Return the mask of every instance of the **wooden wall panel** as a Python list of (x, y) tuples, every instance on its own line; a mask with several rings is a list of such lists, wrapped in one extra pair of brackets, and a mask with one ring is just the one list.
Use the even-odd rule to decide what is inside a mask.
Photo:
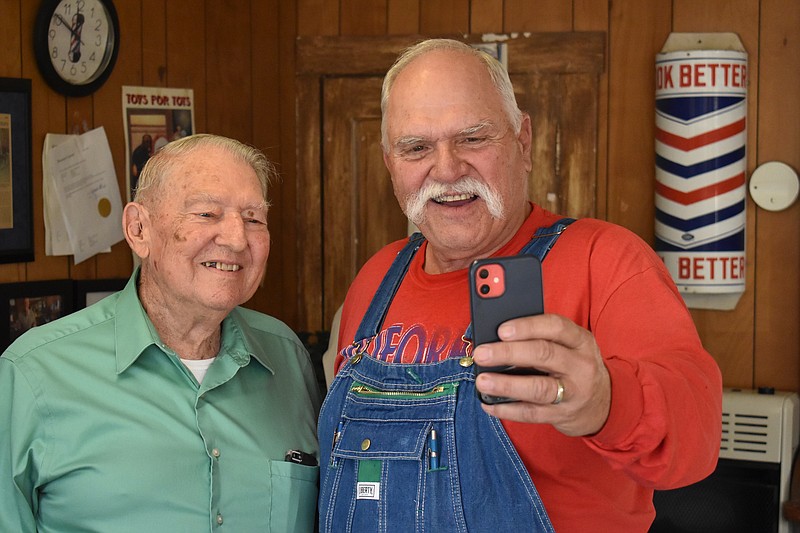
[(420, 23), (420, 30), (423, 34), (434, 35), (457, 33), (468, 33), (469, 29), (469, 0), (426, 0), (421, 2)]
[(298, 0), (297, 5), (297, 35), (339, 35), (340, 9), (341, 0)]
[(343, 35), (381, 35), (386, 33), (387, 25), (387, 0), (342, 0), (341, 7), (340, 33)]
[[(167, 50), (166, 41), (168, 20), (166, 10), (166, 0), (142, 0), (141, 10), (146, 16), (146, 23), (142, 23), (141, 43), (142, 86), (163, 87), (166, 81)], [(132, 13), (126, 13), (126, 20), (130, 16), (137, 16)], [(125, 9), (131, 6), (120, 6)]]
[[(252, 116), (253, 122), (252, 144), (262, 149), (279, 170), (281, 166), (280, 130), (282, 105), (275, 104), (281, 102), (280, 65), (281, 54), (280, 39), (280, 20), (277, 15), (279, 0), (251, 3), (252, 61), (251, 69), (253, 98)], [(280, 196), (284, 189), (292, 189), (292, 183), (285, 184), (277, 180), (269, 186), (268, 194), (272, 205), (269, 211), (268, 219), (271, 238), (271, 251), (268, 261), (267, 273), (263, 285), (246, 305), (274, 315), (280, 313), (281, 309), (289, 307), (286, 303), (292, 303), (291, 281), (283, 278), (291, 266), (290, 257), (281, 251), (290, 243), (294, 245), (293, 234), (287, 234), (287, 230), (294, 231), (294, 225), (289, 226), (285, 221), (289, 213), (296, 213), (292, 204), (287, 205)]]
[(317, 179), (303, 179), (304, 185), (298, 196), (297, 210), (305, 215), (296, 221), (297, 228), (298, 272), (297, 280), (305, 280), (302, 285), (302, 290), (298, 291), (298, 308), (296, 323), (310, 329), (323, 329), (323, 290), (320, 273), (323, 259), (321, 238), (322, 218), (322, 191), (318, 177), (321, 175), (321, 148), (318, 141), (320, 134), (318, 117), (321, 112), (320, 89), (317, 75), (311, 73), (298, 77), (296, 88), (296, 101), (303, 101), (308, 112), (298, 114), (300, 120), (297, 126), (296, 142), (298, 152), (303, 151), (310, 155), (297, 162), (298, 176), (317, 177)]
[[(595, 202), (596, 216), (601, 219), (606, 219), (607, 215), (608, 165), (608, 122), (609, 90), (609, 61), (608, 40), (607, 38), (604, 69), (600, 74), (599, 84), (600, 96), (596, 119), (598, 128), (597, 137), (598, 148), (596, 173), (597, 177)], [(574, 0), (574, 31), (607, 31), (609, 24), (609, 12), (607, 0)]]
[(20, 28), (20, 22), (21, 16), (19, 0), (0, 0), (0, 11), (3, 15), (0, 19), (0, 35), (3, 35), (3, 46), (0, 50), (0, 77), (20, 77), (21, 73), (21, 66), (20, 59), (22, 47)]
[(472, 3), (470, 10), (470, 33), (476, 34), (487, 33), (500, 33), (505, 31), (503, 23), (503, 0), (484, 0), (486, 1)]
[[(207, 116), (205, 104), (208, 100), (206, 88), (207, 84), (207, 72), (205, 58), (207, 23), (206, 10), (202, 2), (191, 0), (165, 0), (167, 26), (166, 41), (166, 62), (159, 66), (159, 70), (166, 67), (165, 85), (169, 87), (193, 89), (194, 98), (195, 132), (207, 132)], [(212, 13), (211, 21), (215, 19)]]
[(538, 0), (534, 2), (527, 0), (505, 0), (505, 16), (506, 26), (505, 31), (514, 32), (527, 31), (531, 32), (552, 31), (571, 31), (573, 23), (572, 2), (566, 2), (562, 0)]
[(654, 69), (655, 55), (670, 32), (671, 4), (668, 0), (654, 0), (650, 2), (635, 0), (618, 0), (611, 3), (609, 57), (609, 103), (607, 120), (609, 129), (608, 150), (608, 220), (627, 227), (652, 244), (654, 223), (654, 121)]
[[(800, 362), (800, 265), (800, 201), (782, 212), (771, 212), (755, 207), (756, 221), (755, 235), (756, 251), (754, 291), (755, 346), (756, 362), (754, 384), (790, 389), (797, 387)], [(750, 123), (751, 134), (756, 129), (757, 144), (750, 153), (756, 155), (756, 164), (777, 160), (792, 166), (796, 171), (800, 170), (800, 120), (797, 116), (800, 108), (800, 42), (798, 35), (800, 28), (800, 2), (785, 0), (766, 0), (760, 3), (759, 68), (756, 72), (751, 67), (751, 81), (757, 74), (758, 84), (758, 100), (750, 103), (758, 108), (758, 123)]]
[(206, 106), (207, 132), (248, 140), (252, 138), (252, 80), (251, 76), (252, 54), (252, 40), (250, 12), (250, 5), (246, 2), (229, 1), (218, 3), (213, 15), (206, 19), (206, 37), (204, 49), (206, 58), (207, 80), (206, 89), (208, 102), (215, 102)]
[(607, 30), (609, 26), (609, 9), (608, 0), (573, 0), (573, 10), (574, 14), (573, 31), (592, 31)]
[(387, 11), (388, 26), (387, 27), (387, 34), (391, 35), (414, 34), (419, 33), (420, 11), (419, 0), (388, 0)]
[(295, 0), (273, 0), (277, 10), (276, 16), (277, 31), (276, 69), (270, 73), (278, 87), (279, 101), (265, 101), (260, 105), (278, 107), (277, 129), (274, 133), (278, 144), (268, 144), (269, 154), (274, 156), (282, 177), (273, 189), (273, 198), (281, 207), (274, 210), (270, 220), (273, 245), (268, 266), (268, 281), (281, 289), (272, 294), (267, 286), (269, 307), (262, 308), (296, 327), (299, 323), (300, 293), (297, 289), (299, 265), (306, 261), (299, 245), (297, 213), (305, 213), (308, 207), (299, 205), (296, 169), (296, 121), (295, 50), (297, 34), (297, 6)]

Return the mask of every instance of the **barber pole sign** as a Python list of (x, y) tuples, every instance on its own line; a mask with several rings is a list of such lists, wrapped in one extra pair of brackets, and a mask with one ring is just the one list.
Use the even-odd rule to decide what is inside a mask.
[[(685, 49), (690, 46), (720, 44), (719, 35), (728, 36), (733, 34), (673, 34), (656, 60), (656, 140), (655, 247), (690, 307), (732, 308), (745, 289), (746, 155), (747, 74), (747, 57), (738, 38), (733, 35), (738, 46), (727, 45), (722, 49)], [(705, 295), (726, 294), (728, 303), (719, 305)]]

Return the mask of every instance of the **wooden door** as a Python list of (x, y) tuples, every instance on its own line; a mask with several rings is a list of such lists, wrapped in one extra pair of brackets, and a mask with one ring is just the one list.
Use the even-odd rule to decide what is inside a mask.
[[(387, 36), (379, 37), (300, 37), (296, 45), (297, 91), (298, 233), (300, 328), (312, 331), (327, 329), (354, 276), (366, 260), (384, 244), (405, 236), (407, 223), (393, 195), (390, 178), (384, 166), (380, 144), (380, 87), (385, 73), (401, 50), (423, 38), (419, 36)], [(508, 69), (515, 86), (520, 107), (531, 114), (533, 126), (533, 166), (530, 178), (531, 199), (551, 211), (578, 217), (596, 215), (599, 79), (604, 67), (605, 34), (595, 32), (533, 34), (508, 40)], [(467, 42), (480, 42), (480, 36), (457, 37)]]
[(347, 288), (364, 262), (387, 243), (402, 238), (407, 232), (406, 218), (394, 196), (389, 174), (384, 164), (380, 147), (381, 121), (379, 96), (382, 78), (335, 77), (323, 80), (323, 143), (322, 184), (323, 208), (322, 213), (323, 297), (324, 320), (330, 321), (339, 305), (343, 302)]

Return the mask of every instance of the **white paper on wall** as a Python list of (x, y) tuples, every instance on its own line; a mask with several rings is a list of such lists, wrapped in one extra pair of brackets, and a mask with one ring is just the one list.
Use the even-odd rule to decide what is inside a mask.
[(108, 251), (112, 245), (123, 239), (121, 220), (122, 206), (112, 155), (104, 129), (100, 127), (80, 135), (47, 135), (43, 152), (43, 179), (46, 237), (46, 250), (49, 255), (73, 254), (77, 264), (101, 252)]

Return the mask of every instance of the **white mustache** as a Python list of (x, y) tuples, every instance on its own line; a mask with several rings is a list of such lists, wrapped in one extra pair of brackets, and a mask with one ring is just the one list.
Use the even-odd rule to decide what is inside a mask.
[(452, 201), (474, 196), (481, 198), (486, 204), (491, 216), (496, 219), (503, 219), (505, 210), (503, 200), (498, 193), (483, 182), (471, 176), (467, 176), (454, 183), (448, 184), (434, 181), (426, 182), (420, 190), (407, 196), (405, 208), (405, 214), (414, 224), (419, 225), (425, 221), (425, 212), (428, 201), (432, 200), (437, 202)]

